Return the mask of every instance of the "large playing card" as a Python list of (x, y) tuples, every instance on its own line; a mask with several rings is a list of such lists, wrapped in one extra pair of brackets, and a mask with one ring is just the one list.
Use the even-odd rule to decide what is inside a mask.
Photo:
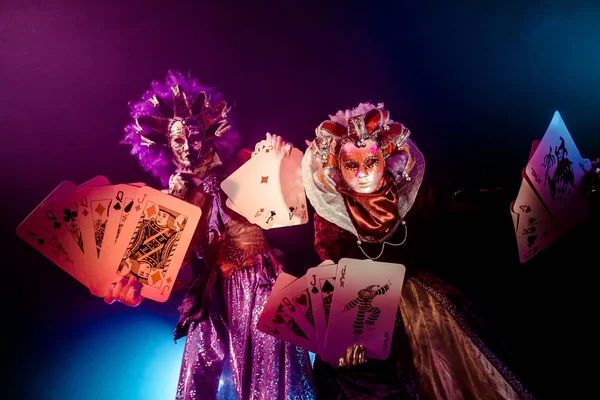
[(520, 262), (524, 263), (550, 245), (560, 237), (563, 232), (559, 227), (551, 216), (541, 200), (534, 191), (526, 178), (524, 178), (516, 200), (511, 204), (510, 208), (516, 235)]
[(126, 221), (122, 226), (119, 237), (110, 253), (101, 258), (102, 264), (108, 266), (108, 282), (102, 283), (103, 287), (116, 275), (120, 277), (136, 276), (142, 285), (141, 296), (160, 302), (167, 300), (174, 286), (178, 272), (181, 266), (200, 218), (201, 212), (200, 208), (166, 193), (144, 186), (139, 189)]
[[(64, 240), (66, 249), (73, 257), (79, 269), (84, 269), (90, 267), (86, 261), (86, 250), (93, 250), (93, 242), (89, 242), (85, 243), (85, 239), (82, 228), (83, 221), (89, 213), (89, 204), (85, 201), (82, 203), (77, 197), (76, 192), (71, 194), (60, 203), (55, 203), (55, 213), (62, 217), (64, 223), (63, 227), (68, 233), (68, 239)], [(106, 177), (102, 176), (98, 176), (80, 185), (77, 190), (93, 187), (108, 186), (110, 183)], [(59, 238), (66, 233), (61, 230)]]
[(326, 260), (316, 267), (309, 268), (306, 274), (313, 311), (319, 349), (320, 355), (324, 350), (326, 335), (333, 296), (335, 288), (335, 284), (337, 264), (330, 260)]
[(277, 294), (280, 302), (284, 307), (284, 312), (296, 321), (302, 330), (311, 341), (317, 343), (317, 335), (311, 299), (309, 292), (306, 274), (283, 289)]
[(47, 258), (81, 283), (86, 284), (84, 277), (77, 269), (76, 265), (71, 255), (69, 254), (64, 245), (59, 239), (57, 234), (63, 226), (62, 222), (52, 211), (47, 213), (48, 209), (55, 203), (69, 198), (76, 190), (76, 185), (68, 181), (63, 181), (31, 212), (17, 228), (16, 232), (18, 236)]
[(301, 176), (301, 170), (302, 152), (294, 148), (290, 156), (285, 156), (282, 152), (275, 150), (268, 142), (264, 141), (258, 143), (252, 158), (221, 183), (221, 187), (229, 199), (226, 203), (228, 207), (264, 229), (291, 226), (305, 223), (309, 220), (306, 211), (306, 198)]
[(323, 359), (336, 366), (340, 357), (345, 356), (347, 348), (355, 344), (361, 344), (365, 346), (365, 354), (367, 358), (380, 359), (385, 359), (389, 356), (395, 323), (399, 307), (400, 296), (406, 268), (402, 265), (398, 264), (343, 258), (338, 263), (337, 274), (335, 284), (335, 295), (332, 303), (325, 343), (325, 348), (322, 354)]
[(556, 111), (546, 132), (526, 167), (526, 174), (534, 189), (557, 223), (561, 228), (567, 230), (584, 220), (587, 215), (587, 199), (582, 195), (581, 184), (586, 171), (584, 161), (559, 113)]
[[(106, 186), (85, 187), (77, 190), (76, 199), (82, 214), (80, 222), (84, 243), (89, 243), (90, 250), (86, 250), (86, 264), (94, 271), (98, 271), (105, 267), (101, 260), (105, 255), (110, 253), (113, 246), (119, 225), (119, 217), (125, 205), (122, 204), (124, 200), (122, 191), (128, 189), (137, 191), (139, 189), (133, 186), (127, 185), (104, 185)], [(102, 276), (99, 271), (97, 276)]]
[(258, 330), (262, 332), (273, 336), (279, 339), (300, 347), (312, 352), (317, 353), (319, 348), (316, 340), (311, 340), (308, 336), (290, 315), (285, 312), (284, 306), (279, 300), (278, 292), (296, 281), (296, 277), (282, 272), (278, 277), (272, 289), (272, 293), (268, 298), (262, 313), (259, 318), (257, 325)]
[(30, 215), (17, 229), (17, 233), (21, 236), (23, 227), (28, 236), (33, 235), (29, 241), (40, 251), (81, 283), (88, 287), (92, 281), (92, 276), (85, 261), (85, 246), (80, 225), (80, 221), (83, 217), (85, 211), (76, 200), (76, 189), (109, 184), (108, 178), (102, 176), (98, 176), (76, 187), (73, 183), (66, 181), (61, 183)]

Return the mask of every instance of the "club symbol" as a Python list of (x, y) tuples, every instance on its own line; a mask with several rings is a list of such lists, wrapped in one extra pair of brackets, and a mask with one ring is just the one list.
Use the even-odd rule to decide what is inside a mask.
[(270, 223), (273, 219), (276, 214), (276, 212), (274, 211), (270, 211), (270, 215), (267, 220), (266, 223)]
[(67, 207), (64, 211), (64, 215), (63, 218), (64, 222), (68, 223), (69, 222), (75, 222), (76, 218), (77, 218), (78, 214), (77, 212), (72, 210), (68, 208)]

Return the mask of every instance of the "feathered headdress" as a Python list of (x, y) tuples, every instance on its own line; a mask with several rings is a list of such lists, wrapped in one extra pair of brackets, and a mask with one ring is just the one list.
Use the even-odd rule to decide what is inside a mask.
[(168, 71), (165, 81), (151, 81), (151, 89), (144, 94), (139, 101), (131, 102), (129, 105), (132, 122), (126, 126), (122, 143), (131, 145), (131, 153), (138, 158), (143, 168), (159, 178), (164, 186), (169, 185), (169, 179), (179, 168), (174, 162), (174, 155), (169, 145), (169, 133), (175, 124), (185, 126), (192, 143), (206, 142), (203, 152), (208, 154), (214, 150), (220, 160), (224, 161), (233, 155), (240, 142), (240, 137), (235, 127), (235, 122), (226, 103), (222, 100), (222, 96), (212, 88), (201, 85), (197, 79), (176, 71)]
[(227, 120), (227, 113), (231, 110), (227, 106), (226, 102), (222, 101), (212, 107), (210, 103), (210, 95), (203, 91), (196, 94), (190, 99), (180, 85), (171, 86), (172, 98), (170, 104), (164, 99), (155, 94), (148, 100), (156, 109), (160, 115), (142, 115), (136, 119), (137, 132), (142, 140), (142, 144), (149, 147), (158, 145), (163, 146), (168, 145), (168, 137), (175, 123), (180, 122), (189, 129), (190, 133), (188, 139), (195, 141), (205, 141), (215, 137), (219, 137), (230, 129)]

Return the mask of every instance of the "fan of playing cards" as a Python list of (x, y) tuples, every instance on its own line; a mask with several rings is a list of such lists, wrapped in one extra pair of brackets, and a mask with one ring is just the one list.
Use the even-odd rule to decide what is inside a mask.
[(261, 331), (320, 355), (322, 359), (336, 366), (340, 357), (344, 356), (347, 348), (355, 344), (364, 344), (367, 358), (384, 359), (389, 356), (394, 328), (406, 269), (403, 265), (365, 260), (342, 258), (337, 265), (329, 260), (309, 269), (303, 277), (297, 279), (291, 275), (282, 273), (278, 278), (258, 322), (258, 329)]
[(526, 262), (575, 226), (584, 221), (588, 213), (588, 203), (581, 190), (584, 175), (591, 169), (590, 159), (583, 159), (578, 150), (559, 113), (555, 112), (552, 120), (541, 142), (534, 142), (530, 154), (530, 158), (523, 174), (523, 178), (517, 199), (510, 205), (511, 209), (521, 264)]
[(243, 165), (222, 182), (221, 188), (228, 197), (225, 204), (232, 210), (245, 217), (248, 221), (257, 225), (264, 229), (268, 229), (298, 225), (308, 223), (306, 196), (302, 180), (302, 171), (301, 166), (303, 154), (300, 150), (294, 148), (288, 157), (281, 151), (276, 150), (270, 142), (263, 140), (257, 144), (250, 160)]
[(17, 228), (17, 234), (41, 253), (88, 288), (93, 294), (102, 296), (110, 284), (124, 277), (136, 276), (142, 284), (141, 296), (161, 302), (168, 299), (201, 214), (200, 208), (140, 183), (111, 185), (105, 177), (99, 176), (79, 186), (67, 181), (62, 182)]

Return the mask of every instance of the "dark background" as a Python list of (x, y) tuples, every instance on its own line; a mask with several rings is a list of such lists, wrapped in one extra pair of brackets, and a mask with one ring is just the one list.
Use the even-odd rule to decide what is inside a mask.
[[(527, 264), (519, 265), (508, 206), (517, 193), (532, 140), (542, 138), (555, 110), (560, 112), (584, 158), (600, 154), (600, 7), (593, 1), (458, 2), (449, 6), (446, 1), (309, 2), (155, 1), (59, 1), (5, 0), (0, 3), (0, 172), (4, 178), (2, 250), (8, 275), (3, 294), (6, 393), (12, 399), (173, 399), (183, 341), (174, 346), (171, 335), (182, 293), (176, 293), (164, 304), (146, 301), (134, 309), (118, 304), (109, 307), (15, 236), (15, 228), (62, 179), (80, 183), (101, 174), (114, 183), (143, 181), (157, 188), (159, 182), (143, 171), (119, 142), (129, 118), (127, 102), (138, 99), (153, 79), (163, 79), (168, 69), (191, 71), (203, 84), (218, 87), (234, 105), (245, 146), (252, 146), (268, 131), (282, 135), (300, 148), (327, 115), (365, 101), (384, 102), (392, 117), (408, 126), (427, 160), (426, 181), (450, 190), (501, 187), (502, 192), (470, 218), (455, 214), (433, 228), (421, 249), (440, 256), (440, 262), (425, 265), (465, 292), (488, 313), (491, 323), (511, 348), (515, 370), (537, 398), (548, 398), (591, 384), (580, 361), (596, 346), (591, 328), (594, 285), (587, 275), (598, 267), (584, 239), (588, 231), (579, 229)], [(272, 244), (281, 248), (290, 257), (290, 271), (299, 274), (317, 261), (313, 249), (311, 224), (266, 233)]]

